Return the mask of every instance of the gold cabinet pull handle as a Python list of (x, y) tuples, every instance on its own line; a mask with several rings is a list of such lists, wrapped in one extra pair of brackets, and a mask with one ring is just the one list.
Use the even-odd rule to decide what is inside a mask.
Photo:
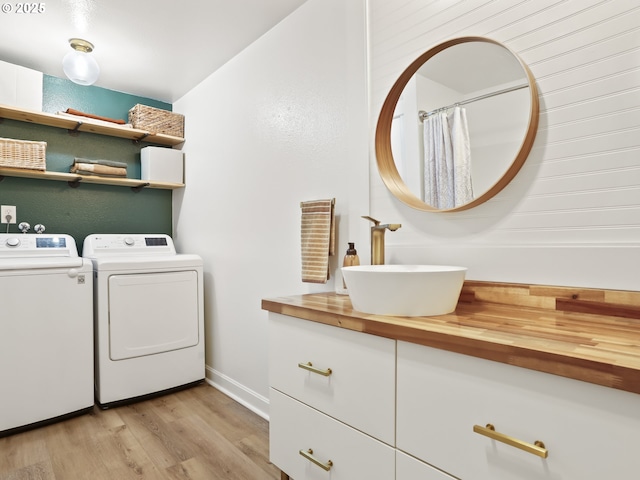
[(495, 431), (495, 427), (491, 424), (488, 424), (484, 427), (478, 425), (474, 425), (473, 430), (474, 432), (514, 447), (543, 458), (548, 458), (548, 451), (542, 441), (535, 441), (533, 444), (525, 442)]
[(321, 369), (314, 367), (313, 366), (312, 362), (309, 362), (305, 363), (298, 363), (298, 367), (309, 371), (323, 376), (329, 376), (332, 374), (332, 370), (329, 368), (325, 369)]
[(312, 448), (307, 450), (299, 450), (299, 454), (305, 458), (321, 468), (326, 471), (330, 471), (331, 467), (333, 466), (333, 462), (329, 459), (325, 464), (313, 456), (313, 452)]

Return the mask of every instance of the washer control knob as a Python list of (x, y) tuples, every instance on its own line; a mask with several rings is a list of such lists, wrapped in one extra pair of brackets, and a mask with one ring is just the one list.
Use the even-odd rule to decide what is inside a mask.
[(79, 271), (77, 269), (73, 268), (72, 268), (67, 271), (69, 278), (74, 278), (78, 276)]
[(133, 246), (135, 242), (134, 238), (130, 237), (126, 237), (124, 240), (124, 243), (128, 246)]
[(12, 237), (6, 240), (6, 245), (9, 247), (16, 247), (20, 245), (20, 241), (19, 239), (15, 237)]

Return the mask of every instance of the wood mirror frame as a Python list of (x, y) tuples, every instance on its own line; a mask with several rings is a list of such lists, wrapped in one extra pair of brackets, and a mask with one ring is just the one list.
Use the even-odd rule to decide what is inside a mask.
[[(449, 212), (466, 210), (479, 205), (496, 195), (500, 191), (513, 179), (524, 163), (533, 145), (537, 131), (539, 115), (539, 99), (534, 77), (527, 66), (515, 53), (499, 42), (483, 37), (476, 37), (471, 36), (452, 39), (444, 42), (430, 49), (419, 57), (406, 68), (392, 87), (383, 104), (377, 124), (375, 136), (375, 149), (378, 168), (382, 179), (389, 191), (398, 199), (410, 207), (423, 211), (434, 212)], [(391, 143), (391, 130), (395, 109), (401, 95), (408, 82), (424, 63), (440, 52), (450, 47), (467, 42), (484, 42), (494, 44), (505, 48), (520, 64), (527, 78), (530, 96), (530, 105), (527, 129), (517, 154), (508, 169), (490, 188), (468, 203), (449, 209), (438, 209), (426, 203), (415, 195), (407, 186), (398, 171), (393, 157)]]

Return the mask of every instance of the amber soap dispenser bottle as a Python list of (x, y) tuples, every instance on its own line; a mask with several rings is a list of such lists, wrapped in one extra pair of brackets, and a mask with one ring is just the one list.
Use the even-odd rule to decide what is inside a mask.
[[(349, 242), (347, 251), (343, 261), (343, 267), (356, 266), (360, 265), (360, 261), (355, 248), (355, 243)], [(343, 277), (343, 287), (346, 294), (347, 287)]]

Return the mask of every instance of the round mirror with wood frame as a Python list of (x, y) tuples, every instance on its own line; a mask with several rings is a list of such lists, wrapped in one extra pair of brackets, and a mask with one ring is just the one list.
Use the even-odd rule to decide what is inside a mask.
[[(449, 212), (465, 210), (480, 205), (497, 194), (513, 179), (524, 163), (532, 147), (537, 132), (539, 112), (539, 99), (534, 77), (527, 66), (517, 55), (499, 42), (483, 37), (470, 37), (457, 38), (446, 41), (430, 49), (419, 57), (406, 68), (392, 87), (383, 104), (378, 121), (375, 136), (375, 147), (377, 163), (382, 180), (393, 195), (407, 205), (419, 210), (433, 212)], [(513, 159), (506, 159), (506, 169), (491, 180), (487, 189), (477, 193), (471, 200), (450, 208), (437, 208), (425, 202), (413, 189), (409, 188), (398, 170), (392, 147), (392, 126), (397, 105), (407, 85), (421, 68), (433, 57), (449, 48), (473, 42), (480, 42), (500, 47), (519, 64), (525, 84), (521, 88), (527, 87), (528, 110), (525, 114), (522, 138), (517, 138), (516, 154)], [(465, 74), (472, 77), (475, 72), (469, 71)], [(419, 112), (415, 112), (416, 120)], [(426, 118), (426, 113), (420, 112)]]

